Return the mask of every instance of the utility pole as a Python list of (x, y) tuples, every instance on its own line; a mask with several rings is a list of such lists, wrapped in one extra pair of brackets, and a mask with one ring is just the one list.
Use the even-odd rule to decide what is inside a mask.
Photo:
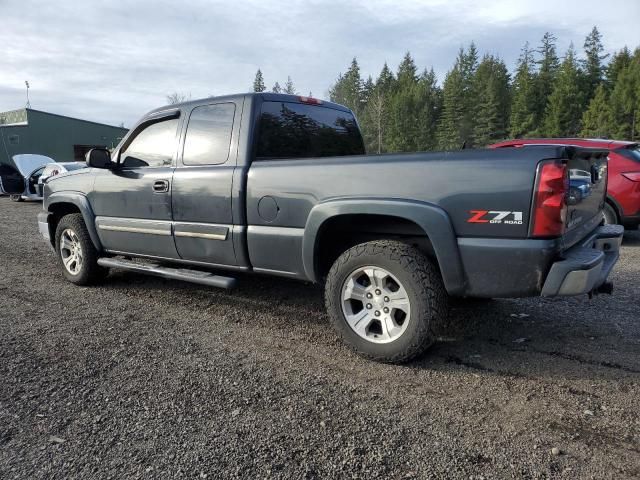
[(26, 90), (26, 94), (27, 98), (26, 107), (27, 109), (31, 108), (30, 102), (29, 99), (29, 90), (30, 86), (28, 81), (26, 80), (25, 79)]

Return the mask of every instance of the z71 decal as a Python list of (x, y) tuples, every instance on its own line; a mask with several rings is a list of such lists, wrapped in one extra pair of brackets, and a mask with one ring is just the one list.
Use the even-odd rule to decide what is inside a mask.
[(523, 225), (523, 213), (518, 211), (497, 211), (475, 210), (470, 210), (471, 217), (466, 221), (469, 223), (479, 223), (502, 224)]

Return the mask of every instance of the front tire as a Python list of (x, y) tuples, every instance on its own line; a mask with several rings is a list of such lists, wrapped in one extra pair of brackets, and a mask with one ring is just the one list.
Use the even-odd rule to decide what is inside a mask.
[(63, 274), (68, 281), (78, 285), (88, 285), (97, 283), (107, 275), (108, 270), (97, 264), (98, 253), (91, 239), (81, 214), (77, 213), (64, 216), (57, 225), (55, 237), (55, 249), (62, 268)]
[(448, 312), (447, 295), (439, 272), (432, 262), (417, 248), (397, 241), (379, 240), (356, 245), (343, 253), (335, 262), (330, 270), (325, 287), (325, 302), (332, 324), (344, 341), (362, 356), (378, 361), (390, 363), (402, 363), (422, 355), (435, 341), (434, 327), (445, 320)]

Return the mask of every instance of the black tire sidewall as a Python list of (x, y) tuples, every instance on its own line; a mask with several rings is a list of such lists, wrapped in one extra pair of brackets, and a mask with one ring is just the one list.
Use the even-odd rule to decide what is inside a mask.
[[(55, 243), (56, 255), (62, 269), (63, 274), (67, 280), (75, 284), (82, 285), (88, 285), (93, 283), (103, 277), (105, 272), (97, 263), (97, 252), (90, 237), (81, 214), (70, 214), (63, 217), (57, 225), (55, 236)], [(66, 268), (63, 263), (60, 248), (60, 242), (62, 234), (67, 229), (71, 229), (77, 236), (82, 250), (83, 260), (80, 272), (76, 275), (71, 274)]]
[[(424, 351), (433, 342), (432, 331), (432, 317), (423, 313), (429, 312), (429, 301), (418, 286), (419, 279), (400, 262), (383, 252), (374, 254), (366, 253), (355, 253), (360, 247), (366, 252), (366, 246), (357, 246), (350, 250), (349, 258), (341, 264), (337, 271), (332, 271), (328, 279), (326, 295), (331, 297), (331, 301), (327, 303), (331, 320), (341, 337), (359, 353), (378, 361), (394, 362), (401, 362), (413, 357), (418, 348)], [(374, 266), (383, 268), (393, 274), (406, 290), (410, 303), (411, 312), (409, 322), (406, 329), (398, 339), (388, 343), (374, 343), (366, 340), (358, 335), (349, 325), (343, 313), (341, 300), (343, 284), (356, 269), (366, 266)]]

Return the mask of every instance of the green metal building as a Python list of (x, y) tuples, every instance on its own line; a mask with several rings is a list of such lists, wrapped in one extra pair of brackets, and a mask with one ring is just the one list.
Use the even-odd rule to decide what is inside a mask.
[(10, 163), (13, 155), (26, 153), (46, 155), (59, 162), (78, 161), (83, 161), (86, 152), (90, 149), (96, 147), (114, 148), (127, 132), (127, 129), (40, 111), (28, 108), (5, 112), (0, 112), (0, 163)]

